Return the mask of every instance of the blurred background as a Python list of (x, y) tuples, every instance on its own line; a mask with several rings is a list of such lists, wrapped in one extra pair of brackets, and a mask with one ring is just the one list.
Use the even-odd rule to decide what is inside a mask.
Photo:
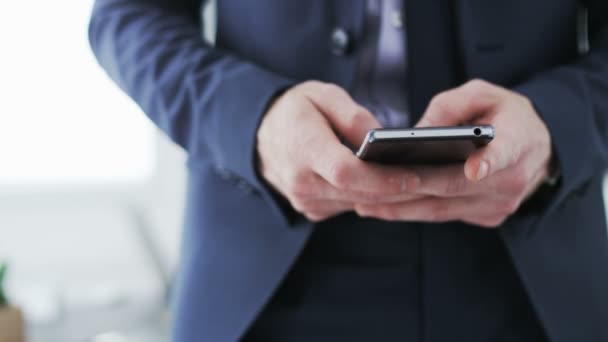
[(171, 280), (177, 262), (185, 176), (183, 151), (161, 135), (135, 104), (115, 86), (96, 63), (88, 45), (87, 26), (93, 0), (35, 0), (24, 2), (0, 2), (0, 40), (2, 47), (0, 59), (0, 261), (9, 264), (5, 287), (11, 304), (21, 309), (26, 320), (28, 341), (84, 341), (107, 342), (138, 341), (166, 341), (169, 319), (167, 307)]

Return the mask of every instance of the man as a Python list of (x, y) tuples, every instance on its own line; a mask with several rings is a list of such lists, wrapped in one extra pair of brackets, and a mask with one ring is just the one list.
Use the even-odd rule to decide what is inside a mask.
[[(239, 339), (265, 341), (407, 340), (414, 341), (608, 341), (608, 247), (600, 181), (607, 163), (608, 63), (608, 3), (602, 0), (483, 1), (479, 0), (437, 1), (307, 0), (218, 1), (217, 45), (211, 46), (201, 39), (200, 1), (134, 0), (97, 0), (91, 21), (90, 38), (94, 52), (109, 74), (169, 136), (188, 152), (189, 186), (182, 259), (176, 285), (174, 340), (179, 341), (227, 341)], [(390, 167), (359, 161), (349, 149), (360, 144), (366, 131), (379, 126), (446, 126), (472, 122), (496, 126), (496, 139), (461, 165)], [(590, 50), (579, 49), (587, 32)]]

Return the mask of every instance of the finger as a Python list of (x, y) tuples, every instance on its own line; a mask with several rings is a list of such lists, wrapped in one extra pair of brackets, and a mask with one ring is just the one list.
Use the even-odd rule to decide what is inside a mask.
[(337, 212), (317, 213), (308, 213), (303, 215), (309, 220), (315, 222), (319, 222), (324, 221), (336, 216), (346, 213), (348, 211), (341, 211)]
[(309, 199), (302, 202), (300, 208), (302, 212), (315, 213), (322, 214), (342, 212), (352, 210), (354, 210), (354, 204), (350, 202), (343, 201), (325, 200), (313, 199)]
[(501, 226), (505, 221), (508, 217), (493, 217), (479, 216), (477, 217), (473, 217), (462, 220), (465, 223), (476, 226), (484, 228), (497, 228)]
[[(424, 166), (412, 168), (412, 171), (421, 176), (421, 180), (413, 193), (420, 196), (453, 197), (457, 197), (483, 195), (490, 195), (495, 199), (507, 201), (511, 199), (519, 197), (527, 184), (525, 175), (517, 169), (526, 170), (525, 166), (517, 168), (510, 168), (495, 172), (493, 175), (477, 182), (471, 181), (464, 173), (462, 164), (455, 164), (438, 167)], [(542, 176), (532, 175), (532, 183), (543, 177)]]
[[(402, 202), (418, 200), (427, 196), (423, 194), (416, 194), (405, 193), (396, 195), (388, 196), (383, 196), (373, 201), (368, 204), (376, 205), (383, 204), (402, 203)], [(359, 202), (353, 202), (356, 203), (361, 203)], [(361, 204), (366, 204), (365, 202)]]
[(346, 190), (351, 191), (385, 195), (394, 195), (403, 193), (407, 191), (413, 191), (419, 182), (419, 177), (414, 172), (402, 167), (396, 167), (364, 162), (358, 158), (346, 147), (338, 142), (327, 143), (322, 146), (317, 146), (313, 150), (318, 151), (319, 155), (311, 161), (312, 164), (311, 169), (319, 175), (334, 187), (340, 190)]
[(349, 211), (353, 211), (354, 209), (353, 204), (348, 202), (333, 201), (319, 200), (305, 204), (306, 209), (301, 211), (305, 217), (312, 221), (317, 222), (322, 221)]
[(311, 184), (311, 199), (323, 200), (339, 201), (362, 204), (378, 204), (395, 203), (418, 199), (424, 196), (418, 194), (402, 193), (395, 195), (387, 195), (378, 193), (344, 190), (337, 189), (320, 177), (318, 177), (319, 181), (314, 184)]
[(317, 87), (312, 88), (306, 94), (309, 99), (315, 106), (327, 119), (330, 123), (348, 142), (354, 146), (360, 145), (369, 130), (381, 127), (373, 115), (366, 109), (355, 102), (344, 89), (334, 84), (323, 84), (321, 88)]
[(430, 102), (425, 112), (417, 124), (416, 127), (445, 126), (450, 126), (473, 122), (482, 115), (494, 109), (499, 101), (499, 96), (501, 88), (481, 80), (472, 80), (459, 87), (443, 92), (435, 96)]
[(442, 166), (419, 166), (412, 169), (420, 176), (420, 183), (414, 193), (421, 195), (431, 195), (441, 197), (459, 197), (488, 192), (488, 184), (481, 184), (472, 182), (465, 176), (463, 164), (450, 164)]
[(479, 216), (480, 212), (488, 213), (488, 216), (501, 213), (507, 209), (498, 204), (488, 200), (484, 197), (473, 197), (441, 198), (430, 196), (419, 200), (402, 203), (375, 206), (359, 205), (355, 205), (355, 210), (360, 216), (367, 217), (373, 217), (393, 221), (443, 222), (463, 220), (473, 216)]
[(341, 160), (333, 160), (324, 165), (317, 165), (317, 170), (326, 181), (339, 190), (354, 193), (366, 193), (370, 199), (377, 198), (380, 196), (391, 196), (414, 192), (420, 181), (418, 175), (406, 169), (383, 166), (364, 162), (350, 154), (348, 157)]

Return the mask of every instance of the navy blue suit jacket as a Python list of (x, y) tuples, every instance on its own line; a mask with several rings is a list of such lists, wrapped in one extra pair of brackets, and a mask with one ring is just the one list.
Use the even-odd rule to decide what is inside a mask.
[[(176, 0), (96, 0), (90, 25), (90, 42), (99, 61), (116, 83), (139, 104), (146, 114), (188, 153), (189, 178), (185, 234), (176, 291), (175, 322), (176, 339), (182, 341), (208, 340), (215, 341), (233, 340), (240, 336), (272, 294), (296, 258), (314, 226), (302, 218), (288, 215), (255, 173), (255, 139), (257, 127), (270, 99), (292, 84), (311, 79), (329, 81), (351, 90), (357, 59), (356, 42), (361, 36), (364, 0), (316, 0), (296, 1), (274, 0), (218, 0), (218, 27), (216, 47), (201, 40), (200, 1)], [(453, 0), (456, 55), (454, 62), (462, 79), (480, 78), (508, 87), (529, 97), (550, 129), (563, 180), (552, 196), (535, 209), (516, 213), (500, 230), (517, 270), (546, 331), (553, 341), (608, 341), (608, 248), (601, 182), (608, 158), (608, 1), (586, 0), (589, 11), (590, 52), (582, 55), (577, 50), (577, 0)], [(429, 84), (424, 76), (434, 74), (433, 59), (419, 58), (417, 50), (410, 50), (410, 81), (412, 112), (421, 114), (433, 93), (446, 87)], [(346, 27), (355, 43), (351, 53), (341, 56), (330, 53), (328, 40), (333, 27)], [(417, 0), (408, 0), (408, 36), (428, 34), (427, 27), (441, 18), (427, 18), (414, 24)]]

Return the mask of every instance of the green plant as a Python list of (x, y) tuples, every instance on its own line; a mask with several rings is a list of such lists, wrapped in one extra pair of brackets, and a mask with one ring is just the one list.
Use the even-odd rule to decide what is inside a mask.
[(8, 305), (8, 301), (5, 294), (3, 284), (4, 279), (7, 269), (7, 265), (5, 264), (0, 264), (0, 308)]

